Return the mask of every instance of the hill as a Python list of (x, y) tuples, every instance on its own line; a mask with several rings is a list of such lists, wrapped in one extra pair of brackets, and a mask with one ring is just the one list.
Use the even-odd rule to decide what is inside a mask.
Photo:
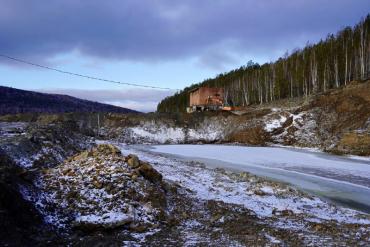
[(339, 88), (346, 85), (351, 81), (360, 80), (365, 80), (370, 77), (370, 14), (353, 27), (347, 27), (339, 31), (336, 35), (330, 33), (325, 40), (322, 40), (316, 44), (307, 44), (305, 48), (301, 49), (297, 49), (290, 53), (287, 53), (276, 61), (260, 65), (251, 61), (246, 65), (226, 73), (221, 74), (214, 78), (205, 80), (200, 83), (192, 85), (170, 97), (167, 97), (158, 104), (157, 111), (162, 112), (184, 112), (189, 103), (189, 91), (197, 87), (203, 86), (214, 87), (223, 87), (225, 92), (224, 101), (226, 105), (237, 106), (244, 106), (267, 103), (282, 99), (289, 99), (303, 97), (307, 97), (313, 94), (321, 93), (331, 89)]
[(129, 109), (101, 103), (80, 99), (66, 95), (53, 94), (49, 94), (36, 92), (17, 89), (8, 87), (0, 86), (0, 115), (23, 113), (55, 113), (78, 112), (101, 112), (124, 113), (136, 113), (136, 111)]

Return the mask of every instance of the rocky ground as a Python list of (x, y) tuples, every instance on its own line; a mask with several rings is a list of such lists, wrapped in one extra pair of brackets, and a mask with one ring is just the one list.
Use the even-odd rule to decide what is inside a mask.
[[(79, 153), (52, 167), (42, 168), (31, 182), (36, 189), (32, 190), (23, 190), (22, 195), (33, 205), (34, 215), (39, 215), (39, 225), (49, 229), (42, 233), (36, 231), (28, 237), (36, 243), (41, 239), (55, 245), (104, 246), (139, 246), (143, 245), (158, 246), (287, 246), (309, 245), (318, 246), (349, 246), (353, 245), (366, 246), (370, 240), (370, 216), (352, 210), (336, 207), (288, 186), (262, 179), (248, 173), (238, 173), (228, 172), (222, 169), (207, 169), (202, 163), (192, 162), (185, 162), (122, 145), (101, 144), (96, 147)], [(13, 245), (12, 239), (4, 236), (4, 244)], [(132, 152), (141, 156), (142, 161)]]
[[(315, 148), (341, 154), (370, 155), (370, 81), (360, 84), (352, 84), (341, 90), (333, 90), (294, 104), (283, 103), (254, 107), (237, 115), (229, 113), (180, 114), (168, 115), (155, 114), (141, 115), (101, 114), (100, 126), (97, 121), (97, 114), (78, 114), (44, 115), (35, 114), (4, 116), (0, 118), (0, 246), (13, 246), (74, 245), (81, 246), (252, 246), (367, 246), (370, 242), (370, 215), (333, 205), (283, 184), (265, 180), (247, 173), (236, 173), (223, 170), (206, 168), (202, 163), (182, 161), (136, 148), (126, 144), (147, 143), (240, 143), (246, 145), (286, 145)], [(96, 138), (106, 140), (97, 144)]]

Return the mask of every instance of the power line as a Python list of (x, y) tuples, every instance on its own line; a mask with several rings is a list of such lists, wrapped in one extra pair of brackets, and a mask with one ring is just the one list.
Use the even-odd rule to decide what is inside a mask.
[(181, 89), (177, 89), (162, 87), (154, 86), (139, 84), (133, 83), (129, 83), (112, 80), (90, 76), (72, 72), (62, 70), (43, 65), (38, 64), (20, 59), (1, 54), (0, 53), (0, 57), (3, 57), (11, 60), (30, 65), (37, 67), (54, 71), (65, 74), (81, 77), (93, 80), (95, 80), (112, 83), (126, 85), (138, 87), (167, 90), (179, 90)]

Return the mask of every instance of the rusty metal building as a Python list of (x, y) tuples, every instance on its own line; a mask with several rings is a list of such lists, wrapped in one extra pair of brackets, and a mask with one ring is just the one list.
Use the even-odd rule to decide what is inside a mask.
[(224, 90), (225, 89), (221, 88), (200, 87), (190, 91), (190, 103), (188, 109), (187, 107), (187, 112), (201, 111), (208, 110), (218, 110), (222, 109), (224, 101)]

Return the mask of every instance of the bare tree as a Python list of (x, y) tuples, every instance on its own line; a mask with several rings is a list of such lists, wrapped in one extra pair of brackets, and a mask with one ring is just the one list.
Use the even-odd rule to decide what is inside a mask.
[(317, 86), (317, 67), (315, 51), (313, 51), (313, 55), (311, 57), (310, 69), (311, 75), (311, 80), (312, 88), (313, 92), (317, 92), (318, 87)]

